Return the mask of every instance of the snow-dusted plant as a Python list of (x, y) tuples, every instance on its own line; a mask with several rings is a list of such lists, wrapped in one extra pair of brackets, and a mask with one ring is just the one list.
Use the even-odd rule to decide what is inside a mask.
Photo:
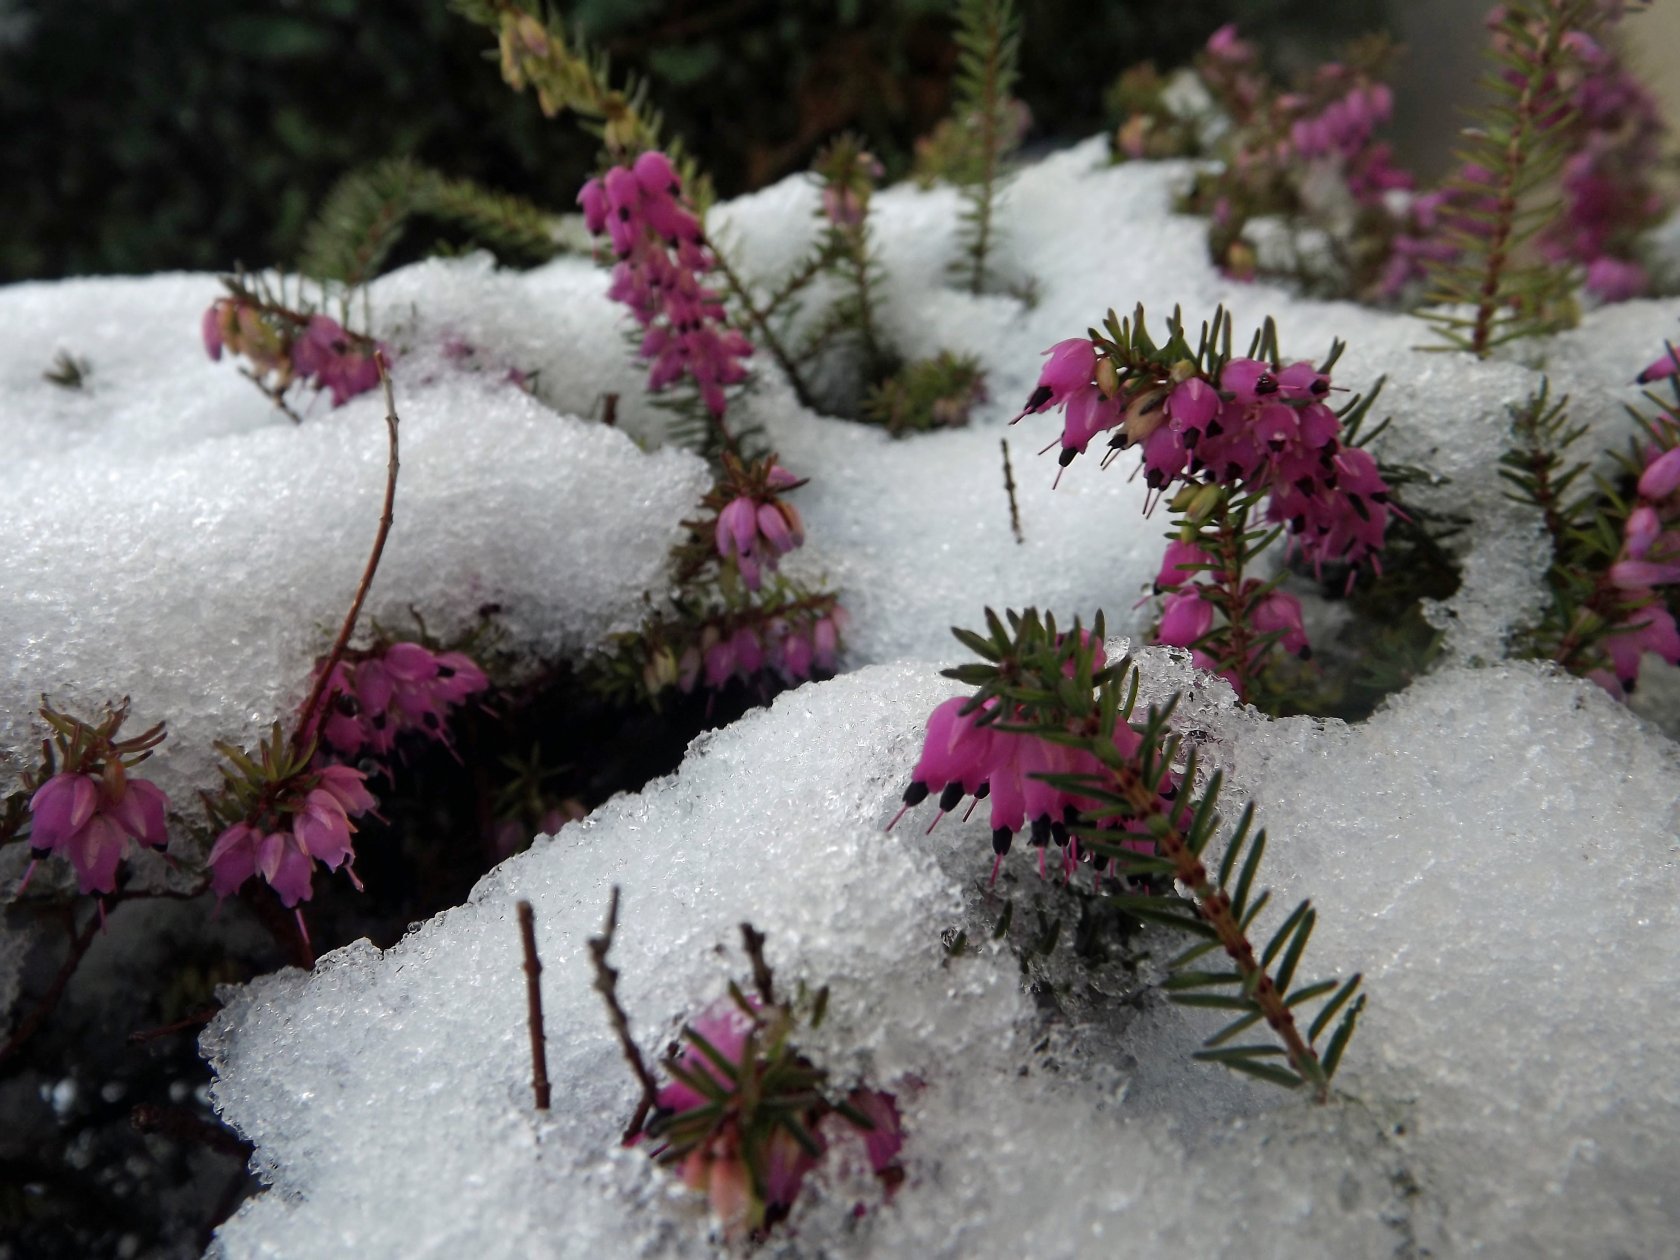
[(1280, 646), (1299, 657), (1308, 647), (1299, 600), (1278, 588), (1283, 573), (1265, 581), (1249, 576), (1259, 555), (1279, 537), (1320, 577), (1327, 565), (1345, 570), (1350, 588), (1359, 565), (1368, 562), (1378, 571), (1390, 520), (1398, 510), (1375, 458), (1357, 443), (1359, 428), (1373, 398), (1358, 396), (1333, 409), (1330, 372), (1346, 347), (1334, 343), (1322, 364), (1282, 361), (1271, 321), (1253, 336), (1247, 356), (1233, 356), (1230, 317), (1220, 309), (1192, 343), (1176, 310), (1160, 344), (1148, 332), (1142, 307), (1125, 320), (1110, 311), (1101, 330), (1051, 346), (1037, 386), (1017, 420), (1053, 409), (1063, 411), (1060, 463), (1065, 470), (1099, 435), (1111, 434), (1103, 464), (1136, 446), (1148, 488), (1169, 501), (1178, 523), (1155, 587), (1166, 594), (1158, 640), (1194, 650), (1198, 663), (1230, 679), (1240, 698), (1252, 699), (1270, 648)]
[(807, 1177), (825, 1163), (849, 1133), (861, 1137), (868, 1166), (890, 1194), (904, 1178), (897, 1158), (905, 1142), (894, 1094), (859, 1084), (844, 1090), (833, 1088), (829, 1074), (800, 1052), (796, 1040), (804, 1029), (818, 1030), (828, 1010), (828, 989), (797, 985), (792, 996), (778, 996), (774, 974), (764, 955), (765, 936), (748, 923), (741, 924), (743, 946), (751, 966), (751, 990), (731, 980), (727, 992), (681, 1026), (680, 1039), (658, 1063), (665, 1079), (662, 1084), (632, 1036), (617, 990), (618, 973), (607, 961), (618, 923), (618, 889), (614, 888), (604, 933), (588, 942), (596, 980), (626, 1060), (643, 1092), (624, 1136), (625, 1145), (642, 1145), (656, 1161), (675, 1172), (690, 1189), (703, 1193), (727, 1240), (758, 1239), (789, 1214)]
[[(1058, 868), (1065, 882), (1082, 862), (1090, 867), (1098, 890), (1131, 915), (1187, 933), (1198, 941), (1171, 961), (1163, 988), (1177, 1003), (1228, 1011), (1232, 1021), (1208, 1038), (1196, 1057), (1281, 1085), (1307, 1088), (1323, 1103), (1364, 1004), (1358, 975), (1295, 985), (1296, 973), (1317, 917), (1308, 900), (1298, 904), (1260, 948), (1254, 929), (1271, 896), (1255, 882), (1266, 845), (1265, 829), (1255, 831), (1252, 803), (1228, 831), (1217, 809), (1222, 774), (1199, 775), (1198, 752), (1170, 728), (1176, 698), (1134, 717), (1140, 676), (1129, 659), (1107, 662), (1100, 615), (1088, 634), (1078, 624), (1059, 634), (1054, 619), (1030, 609), (1003, 620), (987, 609), (987, 634), (958, 629), (956, 637), (982, 659), (943, 672), (977, 691), (942, 704), (929, 718), (923, 750), (903, 799), (907, 810), (936, 795), (941, 814), (955, 810), (965, 796), (989, 803), (993, 833), (993, 879), (1017, 832), (1029, 831), (1043, 876), (1050, 844), (1062, 850)], [(1276, 1040), (1229, 1044), (1263, 1021)], [(1296, 1021), (1302, 1006), (1323, 999), (1304, 1033)]]

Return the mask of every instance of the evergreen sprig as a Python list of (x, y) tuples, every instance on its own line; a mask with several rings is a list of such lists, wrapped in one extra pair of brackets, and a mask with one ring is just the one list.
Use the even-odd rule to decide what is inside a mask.
[(973, 165), (958, 178), (967, 202), (962, 218), (963, 255), (954, 268), (972, 293), (981, 294), (987, 281), (988, 256), (994, 242), (995, 199), (1007, 157), (1018, 141), (1018, 111), (1012, 95), (1018, 73), (1020, 23), (1012, 0), (958, 0), (956, 11), (958, 60), (954, 87), (956, 124), (969, 130), (973, 138)]
[[(1172, 960), (1164, 987), (1170, 999), (1182, 1005), (1224, 1010), (1233, 1018), (1205, 1042), (1197, 1057), (1284, 1086), (1309, 1089), (1324, 1102), (1364, 1005), (1359, 976), (1296, 983), (1304, 952), (1317, 918), (1310, 902), (1303, 899), (1260, 946), (1254, 931), (1271, 897), (1256, 881), (1267, 843), (1264, 830), (1255, 831), (1252, 802), (1228, 829), (1217, 808), (1223, 775), (1217, 770), (1198, 786), (1198, 757), (1170, 727), (1177, 697), (1134, 721), (1140, 674), (1129, 658), (1098, 668), (1095, 653), (1104, 629), (1100, 613), (1088, 637), (1078, 624), (1060, 634), (1052, 617), (1009, 611), (1007, 623), (987, 609), (987, 634), (955, 629), (954, 634), (982, 660), (945, 671), (946, 676), (979, 688), (964, 711), (982, 710), (981, 723), (1087, 753), (1102, 766), (1096, 773), (1041, 776), (1050, 784), (1095, 804), (1066, 824), (1081, 846), (1110, 861), (1114, 874), (1139, 881), (1173, 880), (1179, 895), (1119, 894), (1114, 899), (1127, 913), (1196, 937), (1196, 943)], [(1119, 723), (1130, 724), (1142, 739), (1131, 756), (1117, 748), (1114, 734)], [(1276, 1040), (1231, 1044), (1238, 1036), (1263, 1023)], [(1144, 854), (1133, 847), (1142, 834), (1154, 842)], [(1296, 1022), (1317, 1002), (1305, 1031)], [(1217, 870), (1205, 864), (1221, 848)]]
[(1490, 70), (1482, 78), (1490, 98), (1474, 115), (1475, 125), (1465, 131), (1465, 147), (1456, 153), (1461, 166), (1444, 184), (1452, 208), (1446, 220), (1446, 238), (1458, 248), (1455, 256), (1433, 261), (1428, 301), (1436, 308), (1423, 313), (1444, 341), (1434, 349), (1464, 349), (1484, 358), (1498, 346), (1520, 338), (1547, 333), (1573, 322), (1572, 278), (1565, 268), (1521, 256), (1531, 239), (1557, 222), (1561, 204), (1546, 188), (1566, 157), (1568, 110), (1557, 85), (1573, 56), (1566, 38), (1572, 31), (1594, 32), (1604, 21), (1598, 0), (1517, 0), (1504, 8), (1489, 45)]
[(406, 158), (394, 158), (348, 174), (332, 189), (305, 236), (298, 268), (304, 275), (353, 287), (374, 279), (411, 222), (417, 218), (432, 219), (465, 232), (473, 243), (489, 249), (505, 261), (532, 263), (544, 261), (558, 252), (549, 216), (537, 206), (518, 197), (483, 188), (469, 180), (451, 179)]
[[(1553, 399), (1549, 381), (1511, 412), (1514, 446), (1501, 458), (1499, 474), (1511, 487), (1505, 496), (1539, 511), (1552, 546), (1552, 559), (1545, 575), (1550, 601), (1540, 623), (1521, 634), (1521, 650), (1527, 655), (1549, 660), (1582, 676), (1609, 664), (1601, 645), (1610, 634), (1627, 631), (1638, 610), (1649, 602), (1649, 596), (1624, 590), (1609, 579), (1609, 570), (1621, 553), (1624, 529), (1632, 506), (1613, 479), (1593, 474), (1588, 462), (1571, 457), (1570, 450), (1588, 432), (1588, 425), (1571, 423), (1568, 397)], [(1661, 449), (1673, 444), (1673, 432), (1634, 413), (1646, 440)], [(1636, 454), (1623, 461), (1623, 472), (1635, 479), (1642, 464)]]

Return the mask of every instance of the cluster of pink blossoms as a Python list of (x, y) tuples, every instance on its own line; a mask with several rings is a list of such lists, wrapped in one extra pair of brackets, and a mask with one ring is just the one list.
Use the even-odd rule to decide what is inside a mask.
[(40, 786), (31, 797), (31, 847), (66, 859), (76, 871), (80, 892), (114, 892), (116, 871), (131, 842), (160, 849), (167, 845), (167, 796), (151, 782), (127, 776), (119, 759), (111, 759), (97, 773), (60, 771)]
[[(903, 807), (888, 829), (907, 811), (936, 795), (939, 811), (929, 831), (967, 796), (974, 797), (969, 812), (988, 799), (995, 857), (992, 874), (994, 882), (1016, 834), (1030, 828), (1030, 844), (1037, 849), (1040, 876), (1046, 874), (1046, 849), (1052, 842), (1062, 849), (1061, 870), (1068, 879), (1081, 861), (1090, 862), (1099, 881), (1108, 872), (1109, 859), (1084, 850), (1070, 828), (1098, 806), (1093, 799), (1047, 782), (1044, 776), (1096, 775), (1103, 767), (1092, 753), (1031, 734), (997, 729), (996, 721), (1005, 720), (995, 699), (975, 706), (971, 697), (955, 697), (940, 704), (929, 717), (923, 749), (903, 798)], [(1125, 722), (1115, 722), (1114, 747), (1130, 761), (1142, 750), (1142, 737)], [(1146, 826), (1140, 821), (1117, 825), (1128, 845), (1146, 853), (1153, 848)], [(1164, 808), (1171, 814), (1177, 778), (1168, 774), (1163, 791)], [(1101, 644), (1086, 638), (1094, 654), (1093, 670), (1100, 670), (1107, 661)]]
[(1599, 643), (1610, 660), (1611, 671), (1597, 671), (1591, 676), (1614, 695), (1623, 696), (1636, 685), (1642, 654), (1650, 651), (1671, 664), (1680, 664), (1680, 630), (1655, 587), (1680, 584), (1680, 446), (1664, 450), (1652, 447), (1637, 485), (1637, 500), (1625, 523), (1620, 555), (1607, 574), (1625, 610), (1616, 630)]
[[(786, 1216), (807, 1176), (829, 1152), (835, 1135), (827, 1130), (837, 1113), (813, 1107), (801, 1118), (820, 1150), (814, 1155), (801, 1146), (786, 1127), (775, 1127), (757, 1155), (761, 1163), (763, 1199), (757, 1195), (736, 1107), (727, 1106), (707, 1137), (682, 1156), (676, 1167), (686, 1186), (706, 1194), (729, 1236), (738, 1238)], [(732, 1094), (762, 1073), (763, 1066), (745, 1062), (749, 1036), (759, 1025), (730, 997), (711, 1004), (690, 1026), (730, 1065), (735, 1079), (727, 1077), (716, 1062), (688, 1041), (675, 1061), (688, 1076), (712, 1082), (719, 1089)], [(846, 1098), (849, 1106), (872, 1122), (872, 1129), (859, 1129), (869, 1166), (891, 1192), (903, 1175), (896, 1162), (903, 1145), (903, 1134), (893, 1094), (857, 1088)], [(718, 1104), (679, 1078), (658, 1091), (654, 1129), (664, 1131), (682, 1128), (685, 1116)], [(763, 1008), (755, 998), (748, 999), (755, 1011)], [(656, 1158), (667, 1149), (661, 1145), (652, 1151)]]
[(815, 609), (791, 609), (770, 616), (755, 624), (742, 624), (729, 632), (714, 624), (705, 625), (698, 645), (687, 648), (677, 662), (677, 687), (686, 694), (702, 681), (707, 688), (719, 689), (735, 677), (750, 679), (763, 670), (774, 670), (792, 685), (808, 679), (817, 671), (832, 672), (837, 665), (841, 633), (847, 613), (830, 599), (825, 613)]
[(374, 651), (358, 653), (335, 664), (322, 701), (318, 737), (337, 757), (350, 761), (366, 755), (384, 759), (394, 750), (398, 736), (410, 731), (449, 744), (448, 720), (453, 709), (489, 687), (488, 679), (476, 663), (462, 652), (435, 652), (416, 642), (394, 642)]
[(1326, 403), (1331, 379), (1305, 360), (1280, 368), (1258, 360), (1238, 357), (1225, 362), (1213, 381), (1188, 364), (1125, 378), (1087, 337), (1057, 342), (1025, 408), (1015, 419), (1056, 408), (1064, 410), (1061, 462), (1065, 468), (1100, 433), (1114, 430), (1111, 448), (1141, 447), (1147, 485), (1159, 491), (1175, 480), (1203, 479), (1270, 492), (1268, 518), (1287, 527), (1291, 543), (1318, 567), (1327, 561), (1357, 564), (1381, 550), (1390, 513), (1389, 490), (1369, 452), (1342, 444), (1340, 419)]
[(726, 409), (725, 387), (746, 379), (743, 359), (753, 351), (746, 336), (728, 326), (720, 293), (703, 285), (700, 278), (716, 266), (697, 217), (682, 201), (681, 181), (666, 155), (652, 151), (641, 154), (630, 167), (619, 166), (585, 185), (578, 198), (591, 234), (607, 234), (617, 257), (608, 296), (627, 305), (646, 332), (639, 352), (653, 363), (648, 380), (649, 391), (658, 392), (686, 375), (692, 379), (710, 413), (720, 417)]
[[(1219, 573), (1214, 559), (1193, 542), (1175, 541), (1169, 545), (1154, 587), (1166, 595), (1156, 640), (1163, 644), (1191, 649), (1196, 666), (1221, 674), (1238, 687), (1240, 682), (1233, 669), (1197, 646), (1215, 627), (1215, 614), (1221, 610), (1227, 574)], [(1275, 589), (1263, 592), (1263, 582), (1247, 578), (1231, 596), (1242, 606), (1241, 620), (1255, 640), (1247, 649), (1249, 671), (1255, 670), (1273, 642), (1302, 659), (1310, 657), (1310, 646), (1303, 623), (1302, 605), (1294, 595)], [(1213, 582), (1197, 580), (1212, 569)]]
[(328, 766), (296, 777), (279, 788), (258, 817), (239, 820), (221, 831), (208, 857), (212, 888), (220, 898), (230, 895), (255, 875), (260, 875), (275, 891), (289, 909), (311, 898), (314, 865), (318, 860), (332, 870), (344, 866), (353, 883), (360, 887), (351, 864), (354, 858), (351, 837), (357, 829), (350, 819), (373, 808), (377, 801), (366, 788), (363, 772), (347, 766)]
[(806, 484), (778, 464), (771, 463), (759, 486), (737, 484), (738, 492), (720, 509), (715, 530), (716, 551), (723, 559), (734, 561), (748, 590), (760, 590), (763, 569), (774, 569), (780, 557), (803, 545), (805, 536), (802, 518), (795, 507), (781, 499), (778, 494)]
[(296, 380), (330, 391), (335, 408), (380, 384), (376, 354), (390, 352), (365, 337), (352, 334), (331, 317), (287, 311), (246, 298), (231, 296), (216, 300), (203, 316), (202, 333), (206, 351), (213, 360), (221, 359), (224, 348), (249, 360), (258, 376), (274, 394), (282, 393)]
[[(1571, 30), (1563, 39), (1571, 64), (1552, 84), (1572, 151), (1560, 174), (1564, 201), (1562, 217), (1538, 237), (1538, 249), (1551, 262), (1584, 266), (1586, 289), (1605, 303), (1638, 297), (1648, 289), (1649, 277), (1634, 256), (1636, 235), (1659, 221), (1667, 206), (1651, 175), (1661, 166), (1665, 126), (1657, 100), (1627, 68), (1618, 54), (1582, 30)], [(1606, 5), (1602, 19), (1610, 26), (1621, 17), (1620, 6)]]

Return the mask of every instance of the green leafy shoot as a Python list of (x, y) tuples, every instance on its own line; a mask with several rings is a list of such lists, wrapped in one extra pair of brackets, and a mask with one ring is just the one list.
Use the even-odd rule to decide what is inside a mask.
[(952, 170), (968, 202), (962, 217), (962, 256), (953, 270), (973, 294), (983, 293), (987, 282), (989, 254), (995, 242), (995, 200), (1009, 154), (1019, 142), (1021, 111), (1012, 94), (1018, 74), (1020, 25), (1012, 0), (959, 0), (956, 7), (958, 62), (954, 88), (955, 104), (952, 125), (971, 137), (971, 160)]
[(354, 288), (378, 276), (390, 254), (416, 219), (430, 220), (461, 233), (471, 244), (488, 249), (506, 263), (539, 263), (557, 254), (552, 216), (520, 198), (482, 188), (468, 180), (451, 179), (405, 158), (398, 157), (346, 175), (331, 191), (305, 236), (298, 269), (304, 275)]
[(1568, 270), (1528, 255), (1525, 246), (1557, 220), (1561, 206), (1550, 185), (1565, 157), (1569, 114), (1558, 85), (1574, 56), (1566, 36), (1577, 29), (1592, 33), (1603, 25), (1603, 7), (1594, 0), (1518, 0), (1506, 6), (1490, 43), (1488, 72), (1482, 77), (1488, 100), (1475, 113), (1457, 155), (1460, 166), (1444, 185), (1452, 207), (1447, 238), (1458, 248), (1455, 256), (1434, 262), (1430, 275), (1429, 310), (1423, 312), (1443, 341), (1432, 349), (1463, 349), (1482, 357), (1512, 340), (1548, 333), (1574, 322), (1573, 279)]
[[(1177, 698), (1134, 718), (1141, 675), (1129, 659), (1098, 666), (1096, 654), (1104, 628), (1100, 614), (1087, 636), (1077, 621), (1065, 634), (1034, 610), (1007, 613), (1007, 623), (987, 609), (987, 632), (954, 631), (981, 660), (945, 671), (947, 676), (978, 688), (966, 710), (985, 709), (981, 721), (1001, 732), (1028, 735), (1090, 755), (1101, 769), (1084, 773), (1036, 775), (1084, 802), (1066, 825), (1081, 847), (1108, 861), (1115, 876), (1157, 884), (1168, 878), (1180, 892), (1157, 895), (1129, 892), (1112, 895), (1126, 914), (1185, 933), (1193, 943), (1171, 962), (1165, 988), (1173, 1002), (1228, 1012), (1229, 1022), (1208, 1039), (1197, 1057), (1277, 1084), (1309, 1090), (1320, 1102), (1329, 1100), (1330, 1086), (1364, 1006), (1359, 978), (1300, 980), (1316, 911), (1303, 900), (1260, 943), (1259, 922), (1271, 899), (1257, 879), (1267, 842), (1251, 803), (1229, 827), (1218, 810), (1222, 773), (1200, 774), (1197, 750), (1187, 748), (1170, 725)], [(1270, 1031), (1271, 1041), (1232, 1043), (1256, 1026)], [(1128, 725), (1136, 738), (1116, 738), (1120, 724)], [(1141, 853), (1136, 842), (1146, 835), (1153, 845)]]

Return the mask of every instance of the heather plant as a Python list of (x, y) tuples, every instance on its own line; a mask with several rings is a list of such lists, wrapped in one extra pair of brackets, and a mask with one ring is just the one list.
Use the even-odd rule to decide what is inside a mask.
[(784, 497), (806, 483), (778, 464), (774, 455), (746, 463), (727, 453), (722, 458), (722, 477), (702, 502), (703, 515), (684, 522), (686, 534), (672, 551), (673, 593), (635, 632), (618, 636), (592, 666), (594, 684), (608, 695), (657, 701), (669, 687), (687, 695), (698, 687), (715, 692), (738, 680), (763, 691), (778, 685), (793, 685), (836, 669), (846, 615), (836, 596), (778, 573), (779, 559), (804, 544), (804, 524), (796, 507)]
[[(1278, 1085), (1306, 1089), (1323, 1103), (1364, 1004), (1359, 975), (1292, 986), (1317, 917), (1308, 900), (1300, 902), (1259, 949), (1254, 929), (1271, 896), (1255, 882), (1267, 843), (1265, 830), (1253, 831), (1255, 807), (1248, 805), (1219, 848), (1212, 843), (1224, 828), (1217, 806), (1223, 776), (1217, 770), (1203, 777), (1199, 752), (1171, 729), (1176, 698), (1135, 719), (1140, 674), (1130, 659), (1108, 663), (1100, 614), (1088, 634), (1078, 625), (1059, 633), (1054, 619), (1030, 609), (1002, 620), (988, 609), (986, 634), (956, 629), (957, 639), (982, 659), (943, 672), (977, 691), (945, 702), (929, 717), (923, 750), (904, 795), (904, 812), (936, 796), (941, 818), (969, 798), (990, 805), (994, 880), (1016, 834), (1028, 832), (1043, 877), (1051, 845), (1061, 851), (1056, 869), (1066, 883), (1082, 865), (1089, 868), (1095, 888), (1128, 914), (1196, 937), (1196, 943), (1172, 960), (1162, 987), (1179, 1004), (1227, 1011), (1234, 1017), (1195, 1056)], [(1229, 1043), (1263, 1021), (1276, 1041)], [(1297, 1023), (1297, 1009), (1323, 999), (1304, 1034)], [(1204, 864), (1220, 852), (1217, 873)]]
[(971, 293), (983, 293), (988, 286), (990, 257), (996, 239), (995, 203), (1009, 153), (1018, 145), (1027, 125), (1024, 107), (1012, 97), (1018, 75), (1020, 24), (1012, 0), (959, 0), (956, 6), (958, 61), (952, 118), (944, 125), (949, 131), (943, 142), (936, 136), (929, 148), (941, 157), (937, 163), (924, 155), (923, 170), (936, 170), (961, 189), (966, 203), (960, 236), (962, 255), (951, 270)]
[(1142, 307), (1128, 320), (1108, 313), (1102, 330), (1052, 346), (1037, 386), (1016, 420), (1055, 409), (1063, 412), (1060, 463), (1064, 471), (1102, 434), (1111, 433), (1102, 463), (1135, 446), (1151, 497), (1146, 513), (1166, 497), (1179, 522), (1155, 586), (1165, 597), (1158, 640), (1194, 650), (1198, 663), (1225, 675), (1243, 700), (1252, 698), (1269, 652), (1278, 646), (1299, 657), (1309, 650), (1298, 600), (1271, 581), (1249, 577), (1261, 552), (1282, 536), (1288, 552), (1323, 577), (1327, 566), (1343, 572), (1349, 589), (1362, 563), (1378, 571), (1394, 507), (1391, 487), (1371, 454), (1357, 443), (1359, 428), (1375, 396), (1354, 396), (1338, 410), (1331, 407), (1331, 372), (1345, 346), (1335, 343), (1322, 363), (1283, 362), (1270, 320), (1252, 339), (1247, 356), (1233, 356), (1229, 316), (1218, 310), (1192, 343), (1178, 311), (1167, 322), (1167, 340), (1158, 344), (1148, 331)]
[(526, 200), (480, 187), (467, 179), (452, 179), (406, 158), (390, 159), (345, 175), (327, 196), (304, 236), (296, 269), (305, 276), (354, 289), (377, 277), (417, 220), (458, 233), (467, 244), (491, 250), (501, 261), (531, 263), (545, 261), (558, 252), (551, 217)]
[(1616, 477), (1606, 477), (1574, 453), (1587, 428), (1571, 423), (1568, 397), (1553, 399), (1547, 385), (1512, 410), (1513, 448), (1503, 459), (1500, 474), (1510, 485), (1509, 497), (1538, 511), (1553, 551), (1545, 579), (1549, 599), (1543, 619), (1519, 636), (1518, 650), (1592, 679), (1618, 698), (1625, 698), (1636, 686), (1646, 652), (1680, 665), (1680, 640), (1671, 606), (1680, 591), (1680, 504), (1675, 501), (1680, 482), (1680, 421), (1671, 402), (1654, 417), (1634, 413), (1639, 430), (1629, 452), (1617, 460)]
[[(288, 297), (283, 277), (271, 285), (267, 280), (239, 275), (222, 278), (228, 295), (215, 301), (202, 318), (202, 336), (206, 351), (213, 360), (220, 360), (225, 351), (247, 362), (239, 370), (296, 423), (302, 419), (287, 397), (296, 385), (330, 392), (334, 408), (376, 387), (379, 381), (378, 354), (390, 357), (390, 350), (367, 335), (350, 331), (343, 322), (325, 314), (298, 294)], [(341, 300), (341, 315), (348, 320), (348, 297)]]
[(643, 1092), (624, 1136), (625, 1145), (639, 1145), (691, 1189), (704, 1195), (727, 1240), (760, 1239), (789, 1213), (808, 1175), (833, 1156), (850, 1135), (860, 1139), (868, 1166), (890, 1195), (904, 1177), (897, 1160), (905, 1140), (894, 1095), (862, 1085), (836, 1090), (825, 1071), (800, 1052), (796, 1040), (804, 1029), (820, 1029), (828, 1008), (828, 988), (810, 990), (801, 982), (791, 997), (778, 995), (774, 974), (764, 955), (765, 937), (746, 922), (740, 928), (751, 971), (751, 989), (730, 981), (727, 992), (682, 1026), (680, 1038), (658, 1064), (665, 1078), (662, 1084), (630, 1033), (628, 1018), (617, 996), (618, 973), (606, 962), (617, 929), (618, 889), (613, 889), (604, 934), (589, 941), (597, 991), (601, 993), (624, 1055)]

